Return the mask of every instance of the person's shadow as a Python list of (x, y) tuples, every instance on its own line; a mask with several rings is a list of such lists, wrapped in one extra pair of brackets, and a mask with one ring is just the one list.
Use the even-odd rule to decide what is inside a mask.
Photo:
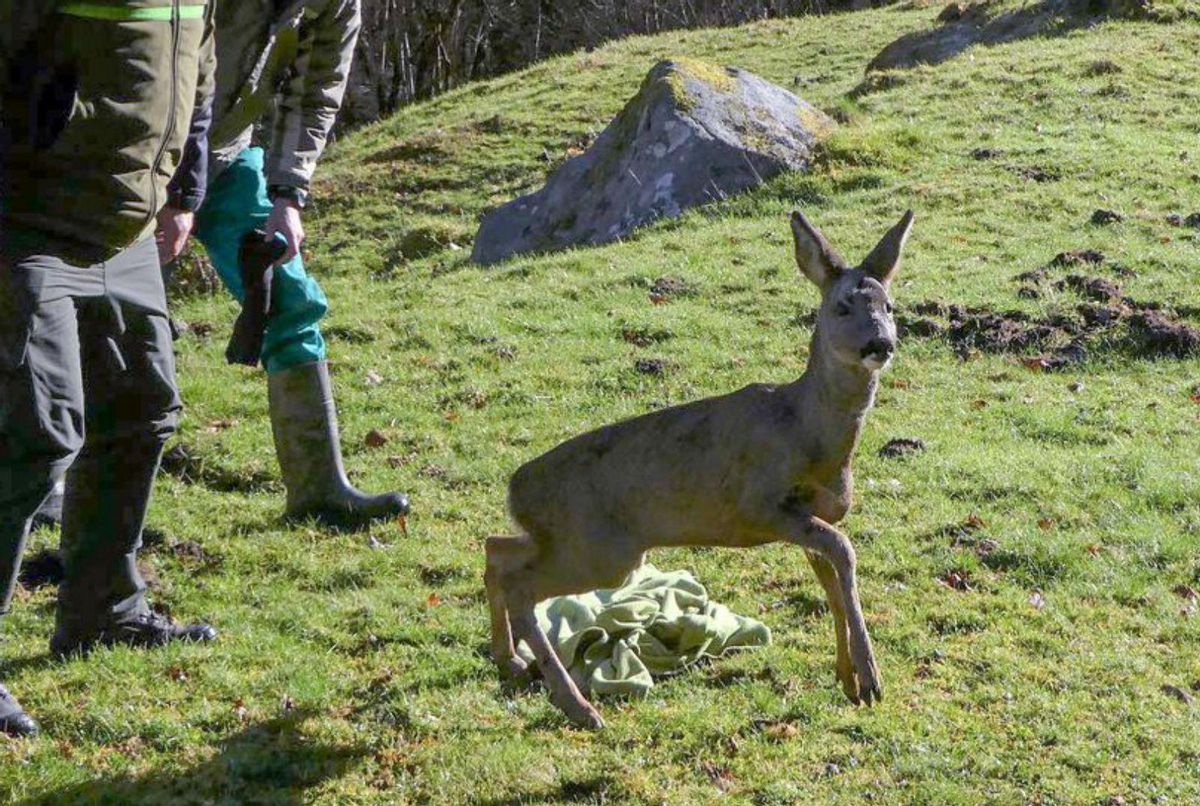
[(296, 728), (316, 712), (299, 709), (275, 719), (250, 725), (221, 743), (218, 756), (180, 774), (152, 770), (138, 777), (117, 776), (80, 783), (18, 802), (23, 806), (37, 804), (64, 806), (68, 804), (144, 804), (241, 803), (299, 804), (306, 801), (306, 790), (339, 776), (370, 751), (365, 745), (331, 746), (312, 741), (299, 734)]

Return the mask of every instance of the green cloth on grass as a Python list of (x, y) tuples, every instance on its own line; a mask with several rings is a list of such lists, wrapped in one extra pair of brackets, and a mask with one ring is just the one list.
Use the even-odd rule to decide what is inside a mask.
[[(709, 599), (706, 589), (687, 571), (664, 572), (647, 564), (634, 571), (620, 588), (548, 599), (536, 608), (537, 620), (580, 690), (596, 694), (645, 695), (653, 685), (652, 675), (676, 673), (701, 658), (719, 656), (730, 650), (766, 646), (771, 640), (769, 628), (757, 620), (735, 614), (726, 607)], [(518, 650), (527, 662), (534, 659), (524, 642)]]

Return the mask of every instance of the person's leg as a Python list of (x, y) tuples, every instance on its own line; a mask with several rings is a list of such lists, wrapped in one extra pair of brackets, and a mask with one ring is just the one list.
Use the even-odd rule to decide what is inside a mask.
[(152, 613), (145, 599), (145, 583), (135, 565), (144, 521), (163, 446), (176, 427), (180, 403), (175, 384), (175, 363), (156, 248), (153, 240), (142, 241), (104, 264), (105, 294), (78, 303), (87, 438), (68, 475), (62, 537), (65, 577), (59, 591), (58, 624), (51, 650), (60, 655), (87, 650), (94, 644), (158, 645), (172, 639), (211, 640), (216, 633), (206, 625), (177, 628)]
[[(59, 260), (47, 257), (29, 257), (0, 270), (0, 617), (8, 611), (15, 591), (21, 557), (33, 514), (67, 469), (83, 442), (83, 402), (74, 304), (70, 298), (46, 292), (46, 275), (64, 267)], [(38, 728), (4, 686), (0, 684), (0, 734), (21, 736), (36, 733)]]
[[(408, 513), (408, 498), (400, 493), (366, 496), (351, 485), (344, 471), (336, 412), (326, 360), (326, 346), (318, 324), (328, 308), (326, 298), (316, 281), (307, 274), (301, 256), (275, 268), (272, 286), (272, 308), (263, 344), (263, 363), (267, 372), (271, 418), (277, 453), (287, 493), (287, 514), (292, 517), (314, 517), (343, 525)], [(243, 235), (264, 225), (271, 211), (263, 169), (261, 148), (248, 149), (214, 181), (197, 219), (197, 234), (227, 287), (240, 301), (243, 287), (237, 263), (238, 246)]]

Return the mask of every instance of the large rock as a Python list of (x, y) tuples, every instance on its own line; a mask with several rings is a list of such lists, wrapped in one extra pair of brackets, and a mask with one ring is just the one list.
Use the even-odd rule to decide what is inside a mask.
[(725, 69), (689, 60), (663, 61), (652, 69), (638, 93), (601, 134), (587, 152), (572, 159), (555, 171), (541, 190), (508, 203), (485, 217), (475, 241), (473, 260), (488, 265), (519, 254), (551, 251), (577, 245), (606, 243), (625, 237), (636, 229), (661, 218), (678, 216), (686, 209), (747, 190), (784, 171), (807, 169), (815, 143), (836, 124), (828, 117), (790, 92), (739, 69)]

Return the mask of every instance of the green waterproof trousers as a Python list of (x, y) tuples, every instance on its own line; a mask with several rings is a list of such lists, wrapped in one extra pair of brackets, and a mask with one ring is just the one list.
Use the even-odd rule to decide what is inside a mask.
[[(264, 173), (264, 153), (261, 148), (253, 147), (245, 150), (212, 181), (197, 216), (195, 234), (205, 248), (224, 285), (237, 300), (242, 301), (245, 293), (238, 262), (239, 245), (243, 236), (254, 229), (263, 227), (272, 209)], [(275, 268), (273, 276), (271, 314), (267, 322), (261, 360), (267, 372), (274, 373), (326, 358), (326, 346), (318, 324), (328, 308), (326, 296), (315, 279), (307, 274), (302, 258), (298, 255), (290, 261)]]

